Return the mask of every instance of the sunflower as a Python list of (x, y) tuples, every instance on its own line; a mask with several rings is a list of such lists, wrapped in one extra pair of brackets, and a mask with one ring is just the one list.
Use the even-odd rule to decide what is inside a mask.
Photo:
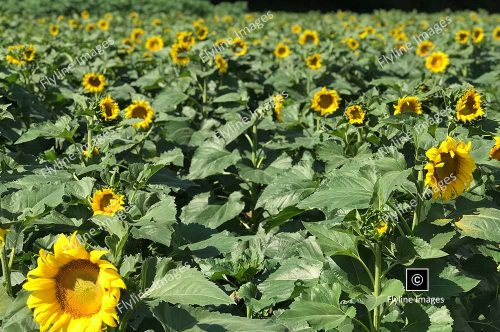
[(299, 38), (299, 44), (303, 45), (313, 43), (311, 44), (318, 45), (319, 43), (319, 39), (317, 31), (306, 29), (301, 35)]
[(192, 23), (192, 24), (195, 28), (200, 26), (204, 26), (205, 24), (205, 20), (203, 18), (199, 18), (195, 20)]
[(496, 26), (493, 31), (492, 34), (492, 36), (495, 41), (499, 41), (500, 39), (500, 26)]
[(274, 105), (274, 112), (276, 119), (278, 122), (282, 122), (282, 118), (281, 113), (283, 105), (284, 98), (283, 95), (280, 94), (273, 97)]
[(76, 237), (76, 232), (69, 239), (64, 235), (60, 235), (54, 245), (54, 254), (40, 249), (36, 268), (29, 272), (23, 288), (31, 293), (27, 301), (27, 305), (30, 309), (34, 309), (34, 319), (40, 326), (40, 331), (65, 331), (69, 332), (92, 331), (101, 331), (108, 325), (113, 327), (117, 326), (118, 317), (115, 308), (120, 300), (120, 290), (126, 287), (115, 266), (108, 261), (101, 258), (107, 251), (95, 250), (88, 252)]
[(399, 98), (397, 104), (393, 106), (395, 107), (394, 115), (397, 115), (402, 113), (411, 112), (418, 114), (422, 113), (421, 103), (418, 98), (419, 97), (413, 96), (406, 96), (402, 98)]
[(291, 30), (293, 34), (299, 34), (302, 30), (301, 26), (297, 24), (295, 24), (291, 26)]
[(470, 36), (470, 32), (466, 30), (459, 30), (455, 35), (455, 40), (460, 44), (466, 44)]
[(135, 47), (135, 45), (131, 38), (124, 38), (122, 41), (122, 45), (126, 46), (125, 47), (124, 52), (128, 54), (132, 53), (134, 51)]
[(29, 62), (33, 61), (35, 59), (36, 53), (34, 46), (30, 45), (29, 45), (25, 47), (23, 51), (23, 59)]
[(228, 62), (219, 54), (217, 54), (215, 58), (215, 62), (216, 66), (219, 70), (219, 73), (222, 74), (227, 72), (228, 68)]
[(430, 70), (431, 72), (436, 73), (442, 72), (445, 70), (449, 63), (449, 59), (447, 54), (442, 52), (434, 52), (434, 53), (427, 57), (425, 62), (426, 68)]
[(146, 129), (149, 127), (153, 120), (155, 113), (154, 109), (150, 105), (147, 101), (143, 100), (132, 101), (132, 104), (125, 109), (125, 119), (141, 119), (143, 120), (132, 125), (134, 128)]
[(124, 195), (116, 194), (113, 189), (109, 188), (104, 188), (104, 189), (96, 191), (93, 196), (91, 202), (91, 206), (93, 211), (93, 215), (98, 215), (100, 214), (105, 215), (112, 216), (118, 211), (124, 209), (124, 200), (123, 202)]
[(470, 156), (469, 152), (471, 151), (472, 143), (461, 142), (457, 143), (452, 137), (449, 137), (437, 147), (433, 147), (425, 153), (429, 161), (424, 168), (428, 171), (425, 178), (425, 184), (431, 188), (433, 192), (433, 198), (436, 199), (440, 197), (446, 201), (450, 199), (458, 197), (464, 190), (469, 188), (473, 178), (472, 174), (476, 167), (474, 159)]
[(145, 33), (143, 29), (139, 28), (135, 28), (131, 31), (130, 35), (130, 39), (137, 43), (139, 43), (141, 38)]
[(331, 114), (336, 111), (339, 107), (339, 103), (341, 99), (338, 94), (336, 90), (329, 90), (324, 86), (320, 91), (316, 92), (314, 96), (311, 100), (312, 105), (312, 109), (318, 112), (320, 112), (321, 116), (327, 114)]
[(380, 221), (380, 222), (377, 226), (375, 230), (376, 230), (377, 234), (380, 236), (384, 235), (387, 232), (388, 228), (388, 224), (382, 221)]
[(196, 35), (199, 41), (200, 40), (204, 40), (207, 38), (209, 30), (207, 29), (209, 28), (203, 25), (201, 25), (196, 28)]
[(435, 47), (435, 45), (430, 41), (421, 41), (417, 46), (416, 50), (416, 54), (420, 57), (424, 57), (429, 55), (430, 51), (432, 51)]
[(466, 123), (482, 116), (485, 114), (483, 109), (481, 105), (481, 96), (474, 88), (470, 88), (464, 92), (457, 102), (456, 107), (456, 118), (460, 121)]
[(495, 140), (495, 144), (491, 149), (489, 152), (489, 156), (494, 159), (500, 161), (500, 136), (498, 136), (494, 138)]
[(178, 32), (177, 35), (177, 43), (178, 43), (188, 48), (196, 44), (195, 38), (191, 32), (187, 32), (183, 31), (184, 32)]
[(101, 113), (102, 116), (105, 121), (109, 121), (113, 120), (117, 118), (119, 114), (119, 107), (117, 103), (112, 99), (110, 95), (109, 95), (104, 98), (100, 100), (99, 104)]
[(472, 39), (473, 43), (480, 43), (484, 38), (484, 30), (480, 27), (476, 27), (478, 28), (474, 28), (472, 32)]
[(86, 31), (88, 32), (92, 31), (96, 29), (96, 25), (93, 23), (91, 22), (87, 24), (85, 28)]
[[(83, 149), (82, 151), (82, 155), (87, 159), (91, 157), (91, 155), (90, 153), (87, 149)], [(99, 149), (97, 147), (93, 147), (92, 152), (92, 156), (97, 156), (99, 153)]]
[(105, 79), (104, 75), (95, 73), (88, 73), (83, 77), (83, 81), (82, 83), (86, 91), (92, 93), (97, 93), (103, 91), (106, 83), (106, 79)]
[(178, 65), (184, 66), (188, 64), (190, 60), (188, 53), (190, 48), (187, 46), (183, 44), (179, 43), (175, 43), (171, 48), (170, 53), (172, 59), (175, 64), (180, 64)]
[(81, 18), (85, 20), (89, 19), (90, 18), (90, 14), (88, 10), (87, 11), (86, 9), (82, 11), (81, 14)]
[(151, 20), (151, 25), (154, 26), (161, 26), (162, 24), (162, 20), (158, 18), (155, 18)]
[(107, 31), (109, 28), (109, 21), (108, 21), (104, 19), (100, 19), (97, 24), (98, 28), (102, 30), (103, 31)]
[(49, 28), (49, 31), (52, 36), (54, 36), (54, 37), (58, 35), (60, 30), (59, 31), (59, 26), (57, 25), (51, 24)]
[(347, 108), (345, 113), (348, 119), (350, 124), (362, 124), (364, 120), (365, 116), (365, 112), (360, 105), (353, 105)]
[(356, 39), (352, 38), (348, 38), (344, 40), (344, 43), (353, 51), (354, 51), (359, 47), (359, 43)]
[(19, 66), (21, 66), (25, 64), (25, 60), (22, 60), (24, 45), (12, 45), (7, 48), (7, 54), (5, 58), (7, 62)]
[(75, 19), (70, 19), (68, 22), (70, 27), (73, 29), (75, 29), (79, 27), (79, 22)]
[(321, 55), (317, 53), (310, 56), (305, 59), (306, 63), (307, 66), (311, 69), (316, 70), (320, 68), (321, 68), (322, 64), (321, 63)]
[(245, 55), (248, 51), (248, 47), (247, 43), (243, 40), (239, 38), (235, 38), (232, 43), (232, 49), (236, 57), (239, 57)]
[(150, 37), (146, 40), (145, 45), (146, 49), (152, 52), (156, 52), (161, 50), (164, 46), (164, 43), (162, 38), (158, 35)]
[(290, 50), (288, 46), (285, 43), (281, 42), (282, 43), (278, 43), (274, 51), (274, 55), (278, 58), (285, 58), (289, 56), (290, 54)]

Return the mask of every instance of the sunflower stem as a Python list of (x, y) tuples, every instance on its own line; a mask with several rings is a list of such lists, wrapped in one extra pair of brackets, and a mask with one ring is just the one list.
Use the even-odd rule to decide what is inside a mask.
[(422, 199), (423, 191), (422, 193), (423, 185), (422, 187), (423, 181), (423, 170), (419, 170), (418, 173), (416, 186), (417, 190), (417, 205), (414, 212), (413, 218), (412, 231), (416, 228), (420, 220), (422, 203), (423, 203)]
[(11, 297), (12, 297), (12, 293), (11, 276), (10, 271), (7, 260), (6, 253), (5, 245), (1, 244), (0, 245), (0, 257), (2, 268), (2, 273), (4, 277), (4, 283), (6, 290), (7, 294)]
[[(381, 270), (382, 267), (381, 246), (380, 242), (376, 242), (375, 245), (375, 273), (374, 295), (376, 299), (379, 296), (380, 292)], [(373, 324), (375, 331), (379, 331), (380, 325), (380, 317), (379, 312), (380, 306), (376, 305), (373, 311)]]

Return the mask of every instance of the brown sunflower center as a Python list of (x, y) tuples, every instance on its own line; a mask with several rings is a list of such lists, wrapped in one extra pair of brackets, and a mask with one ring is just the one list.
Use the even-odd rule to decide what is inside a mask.
[(443, 61), (442, 62), (442, 58), (438, 56), (434, 57), (433, 56), (431, 63), (433, 67), (437, 67), (441, 66)]
[(313, 35), (311, 34), (307, 34), (305, 37), (305, 41), (306, 43), (310, 43), (314, 42), (315, 39)]
[[(452, 174), (457, 174), (457, 170), (459, 165), (459, 156), (455, 154), (453, 158), (450, 153), (441, 153), (441, 162), (444, 163), (442, 167), (436, 167), (436, 173), (438, 181), (441, 181), (445, 179), (450, 177)], [(447, 181), (448, 183), (451, 181)]]
[(359, 119), (361, 118), (361, 114), (360, 110), (356, 107), (352, 109), (350, 113), (352, 119)]
[(157, 40), (151, 40), (149, 44), (150, 48), (154, 48), (158, 47), (159, 44)]
[(420, 52), (425, 54), (429, 52), (429, 47), (428, 45), (424, 45), (420, 47)]
[(90, 77), (88, 81), (90, 85), (94, 86), (95, 87), (99, 87), (101, 83), (100, 78), (96, 76), (91, 76), (93, 77)]
[(147, 114), (148, 114), (147, 109), (142, 106), (137, 106), (133, 108), (131, 116), (134, 118), (142, 118), (142, 119), (146, 118)]
[(99, 203), (99, 206), (102, 211), (109, 212), (113, 212), (115, 211), (116, 201), (113, 194), (109, 193), (105, 194), (104, 194)]
[(87, 260), (82, 259), (78, 259), (68, 263), (62, 267), (55, 278), (56, 284), (56, 296), (62, 310), (68, 313), (75, 318), (92, 316), (100, 311), (103, 291), (98, 281), (99, 273), (99, 269), (98, 265), (94, 264)]
[(316, 66), (318, 63), (318, 59), (317, 57), (313, 57), (309, 59), (309, 62), (311, 66)]
[(286, 53), (286, 49), (285, 47), (282, 47), (278, 48), (278, 54), (282, 55), (282, 54)]
[(477, 109), (476, 103), (473, 95), (469, 95), (466, 100), (465, 105), (462, 111), (460, 112), (464, 115), (467, 115), (476, 113)]
[(413, 102), (405, 101), (401, 107), (401, 112), (416, 112), (416, 108)]
[(333, 104), (333, 97), (329, 94), (324, 94), (320, 96), (319, 100), (319, 104), (321, 108), (325, 109), (329, 107)]
[(113, 106), (111, 102), (105, 102), (104, 105), (104, 111), (106, 115), (106, 116), (110, 117), (113, 116)]

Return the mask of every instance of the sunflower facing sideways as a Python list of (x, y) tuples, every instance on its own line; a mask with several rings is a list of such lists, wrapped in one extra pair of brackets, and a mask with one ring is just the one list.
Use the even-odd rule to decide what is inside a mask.
[(139, 129), (147, 129), (151, 124), (155, 115), (155, 111), (154, 110), (147, 101), (143, 100), (132, 101), (132, 104), (125, 109), (125, 119), (142, 119), (142, 121), (132, 124), (133, 127)]
[(500, 161), (500, 136), (497, 136), (493, 139), (495, 139), (495, 145), (490, 149), (489, 154), (490, 157), (498, 161)]
[(425, 40), (426, 41), (423, 41), (417, 45), (416, 54), (420, 57), (424, 57), (429, 55), (429, 54), (434, 48), (435, 47), (433, 43), (429, 41)]
[(429, 160), (425, 167), (426, 171), (425, 184), (431, 188), (433, 193), (433, 198), (436, 199), (440, 197), (445, 201), (456, 198), (468, 188), (473, 180), (472, 174), (476, 167), (474, 159), (469, 155), (472, 147), (472, 142), (467, 143), (463, 142), (456, 142), (452, 137), (448, 137), (437, 147), (433, 147), (426, 152), (426, 155)]
[(219, 54), (217, 54), (215, 58), (215, 64), (218, 69), (220, 74), (223, 74), (227, 72), (228, 68), (228, 62)]
[(434, 73), (439, 73), (444, 71), (448, 65), (449, 64), (449, 60), (448, 55), (442, 52), (434, 52), (426, 58), (425, 64), (427, 69)]
[(105, 79), (104, 75), (95, 73), (87, 73), (83, 78), (83, 79), (82, 83), (85, 90), (90, 93), (95, 93), (102, 92), (106, 83), (106, 79)]
[(106, 325), (116, 327), (118, 320), (116, 307), (120, 300), (120, 290), (126, 287), (115, 266), (108, 261), (100, 258), (107, 252), (102, 250), (95, 250), (88, 252), (76, 237), (76, 232), (69, 239), (64, 235), (60, 235), (54, 245), (54, 254), (40, 249), (36, 268), (29, 272), (23, 288), (31, 293), (27, 301), (27, 305), (30, 309), (34, 309), (34, 319), (40, 326), (40, 331), (99, 332), (106, 328)]
[(500, 26), (496, 26), (492, 32), (492, 36), (495, 41), (500, 41)]
[(469, 31), (465, 30), (459, 30), (455, 35), (455, 40), (460, 44), (466, 44), (470, 36), (470, 35)]
[(310, 69), (315, 70), (316, 70), (322, 67), (321, 60), (321, 55), (316, 53), (310, 56), (305, 59), (306, 63), (306, 64)]
[(484, 38), (484, 30), (480, 27), (476, 27), (478, 28), (474, 28), (472, 34), (472, 42), (476, 44), (481, 42)]
[(348, 118), (350, 124), (362, 124), (364, 120), (366, 114), (365, 112), (360, 105), (352, 105), (347, 108), (345, 113), (347, 118)]
[(233, 41), (232, 45), (232, 49), (234, 53), (235, 56), (238, 57), (245, 55), (248, 51), (248, 47), (247, 43), (243, 40), (239, 38), (235, 38)]
[(285, 58), (289, 56), (290, 54), (290, 50), (288, 46), (285, 43), (281, 42), (280, 43), (279, 42), (274, 50), (274, 53), (275, 57), (280, 58)]
[(146, 40), (145, 45), (146, 49), (152, 52), (156, 52), (161, 50), (162, 48), (163, 50), (164, 44), (163, 39), (159, 36), (153, 36), (151, 37), (150, 37)]
[(464, 92), (457, 102), (456, 107), (456, 119), (462, 122), (466, 123), (474, 120), (480, 117), (485, 115), (484, 111), (481, 105), (481, 96), (474, 88), (470, 88)]
[(282, 117), (281, 113), (283, 105), (284, 98), (283, 95), (279, 94), (273, 97), (274, 107), (274, 114), (277, 121), (281, 123), (282, 121)]
[(114, 192), (114, 190), (110, 188), (105, 188), (95, 192), (91, 200), (91, 206), (93, 211), (93, 215), (103, 215), (112, 216), (118, 211), (124, 209), (123, 204), (124, 206), (123, 196)]
[(104, 98), (100, 100), (99, 104), (101, 113), (102, 116), (105, 121), (111, 121), (117, 118), (119, 114), (119, 107), (117, 103), (109, 95)]
[(329, 90), (324, 86), (320, 91), (316, 92), (314, 96), (311, 100), (312, 106), (311, 106), (314, 111), (320, 112), (320, 115), (323, 116), (327, 114), (331, 114), (336, 111), (339, 107), (339, 102), (340, 104), (341, 99), (336, 90)]
[(173, 44), (170, 51), (170, 55), (174, 64), (178, 64), (179, 65), (184, 66), (188, 64), (190, 60), (188, 53), (190, 49), (191, 48), (187, 46), (184, 44), (180, 43), (177, 43)]
[(394, 105), (395, 110), (393, 115), (397, 115), (403, 113), (412, 112), (417, 114), (421, 114), (422, 112), (421, 103), (417, 96), (406, 96), (402, 98), (399, 98), (396, 105)]
[(204, 40), (207, 38), (209, 31), (207, 26), (203, 25), (200, 25), (196, 27), (196, 35), (198, 40)]
[(306, 29), (304, 31), (299, 38), (299, 44), (302, 45), (309, 44), (318, 45), (319, 43), (319, 39), (318, 34), (317, 32), (312, 30)]

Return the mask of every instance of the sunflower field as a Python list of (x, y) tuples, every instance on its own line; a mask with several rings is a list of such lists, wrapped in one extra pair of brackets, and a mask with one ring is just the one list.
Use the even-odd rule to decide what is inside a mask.
[(213, 5), (204, 0), (146, 1), (134, 5), (132, 1), (4, 1), (0, 6), (0, 332), (37, 331), (72, 332), (89, 331), (298, 331), (434, 331), (500, 331), (500, 83), (500, 15), (482, 11), (422, 13), (381, 10), (365, 14), (341, 11), (323, 13), (249, 12), (244, 3)]

